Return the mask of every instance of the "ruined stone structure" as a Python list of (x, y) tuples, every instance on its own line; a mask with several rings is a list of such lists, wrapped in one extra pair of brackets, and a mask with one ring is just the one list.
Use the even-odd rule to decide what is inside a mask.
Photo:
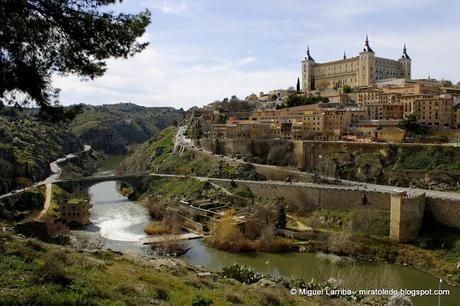
[(60, 215), (61, 220), (67, 223), (75, 223), (81, 225), (86, 225), (90, 223), (89, 218), (89, 213), (90, 205), (87, 200), (79, 200), (73, 199), (75, 200), (66, 201), (59, 205)]
[(374, 52), (370, 46), (368, 38), (366, 37), (365, 45), (363, 51), (357, 56), (348, 59), (344, 53), (343, 59), (324, 63), (316, 63), (311, 55), (308, 46), (306, 55), (302, 63), (302, 87), (304, 92), (310, 92), (311, 90), (329, 88), (341, 88), (346, 85), (351, 87), (364, 86), (369, 86), (380, 80), (399, 78), (402, 79), (411, 79), (411, 59), (407, 53), (405, 44), (401, 58), (397, 60), (379, 57), (376, 57)]
[(425, 207), (425, 194), (409, 195), (405, 192), (396, 192), (391, 195), (390, 222), (390, 238), (399, 242), (407, 242), (413, 240), (417, 237), (422, 224)]

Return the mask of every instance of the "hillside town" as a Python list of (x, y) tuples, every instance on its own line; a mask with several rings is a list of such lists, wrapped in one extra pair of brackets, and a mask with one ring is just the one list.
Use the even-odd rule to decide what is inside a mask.
[(284, 90), (274, 90), (267, 93), (253, 94), (247, 97), (242, 101), (234, 96), (219, 103), (212, 103), (199, 110), (206, 121), (214, 123), (200, 131), (211, 137), (234, 139), (269, 139), (304, 140), (340, 140), (362, 142), (433, 142), (440, 143), (455, 139), (460, 125), (460, 86), (449, 81), (430, 79), (411, 80), (411, 60), (404, 45), (402, 56), (398, 61), (376, 57), (366, 37), (365, 47), (359, 56), (347, 59), (345, 54), (342, 60), (318, 64), (313, 60), (309, 47), (302, 63), (302, 81), (298, 79), (297, 88), (292, 87)]

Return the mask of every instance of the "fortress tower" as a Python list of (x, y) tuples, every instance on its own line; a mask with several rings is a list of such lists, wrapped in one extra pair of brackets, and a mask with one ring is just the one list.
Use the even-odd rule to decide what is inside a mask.
[(375, 53), (369, 45), (369, 41), (366, 35), (365, 46), (363, 51), (359, 53), (359, 58), (358, 81), (358, 86), (366, 86), (374, 83), (376, 75), (375, 74), (376, 70), (375, 68), (376, 64)]
[(368, 37), (366, 36), (364, 47), (358, 56), (348, 58), (344, 55), (342, 59), (334, 61), (322, 63), (317, 63), (310, 54), (310, 49), (308, 46), (306, 55), (302, 61), (302, 88), (304, 92), (309, 92), (312, 90), (328, 88), (341, 88), (345, 85), (352, 87), (363, 86), (367, 86), (383, 80), (399, 78), (411, 79), (411, 59), (407, 53), (407, 47), (404, 45), (402, 57), (399, 60), (377, 57), (374, 51), (371, 47)]
[(399, 242), (407, 242), (416, 238), (422, 225), (423, 218), (425, 207), (425, 195), (424, 193), (416, 195), (409, 195), (405, 192), (396, 192), (391, 195), (390, 222), (390, 238)]
[(404, 44), (403, 52), (402, 56), (399, 60), (399, 61), (401, 64), (402, 74), (404, 79), (411, 79), (411, 59), (407, 53), (406, 45)]

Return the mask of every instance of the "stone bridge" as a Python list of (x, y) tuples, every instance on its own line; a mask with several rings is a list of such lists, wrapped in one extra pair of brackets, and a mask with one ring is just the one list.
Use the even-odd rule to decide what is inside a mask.
[(129, 176), (107, 176), (87, 177), (72, 179), (55, 181), (57, 182), (53, 183), (59, 186), (65, 190), (72, 193), (86, 191), (92, 186), (100, 183), (112, 181), (121, 182), (131, 186), (136, 190), (140, 190), (144, 187), (149, 185), (152, 181), (158, 178), (157, 176), (153, 175), (133, 175)]

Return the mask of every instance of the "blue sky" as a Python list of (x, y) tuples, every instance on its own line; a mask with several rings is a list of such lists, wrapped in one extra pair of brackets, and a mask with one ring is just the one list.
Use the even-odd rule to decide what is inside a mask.
[(460, 1), (456, 0), (325, 0), (319, 1), (303, 0), (125, 0), (109, 9), (116, 11), (135, 12), (148, 8), (152, 13), (152, 22), (142, 40), (150, 41), (150, 45), (145, 51), (127, 60), (108, 60), (108, 73), (94, 81), (81, 81), (79, 77), (55, 77), (55, 85), (61, 89), (61, 100), (63, 104), (83, 103), (94, 104), (129, 102), (147, 106), (170, 106), (187, 108), (208, 103), (235, 94), (242, 97), (263, 91), (294, 86), (300, 73), (300, 61), (304, 55), (306, 46), (310, 45), (312, 56), (319, 62), (342, 58), (344, 50), (348, 56), (355, 56), (362, 49), (366, 33), (377, 56), (396, 58), (401, 56), (403, 43), (407, 43), (408, 53), (412, 57), (413, 78), (425, 78), (450, 79), (456, 82), (460, 81)]

